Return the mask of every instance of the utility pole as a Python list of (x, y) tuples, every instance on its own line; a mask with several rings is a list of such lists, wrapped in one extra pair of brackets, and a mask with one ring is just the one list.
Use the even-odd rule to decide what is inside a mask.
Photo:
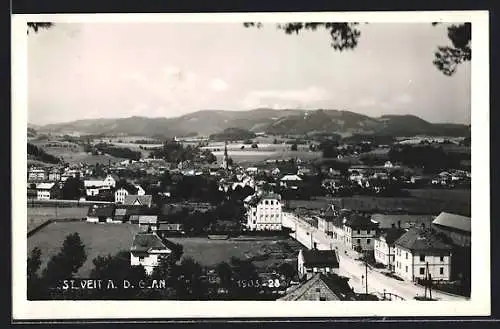
[(365, 252), (365, 293), (368, 294), (367, 275), (368, 277), (368, 266), (366, 257), (367, 257)]

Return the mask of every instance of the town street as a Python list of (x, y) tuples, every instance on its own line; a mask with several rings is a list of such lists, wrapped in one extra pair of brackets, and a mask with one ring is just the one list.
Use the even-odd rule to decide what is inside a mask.
[[(366, 268), (363, 262), (356, 260), (360, 255), (351, 249), (347, 249), (344, 245), (332, 239), (325, 234), (321, 232), (315, 227), (308, 225), (289, 213), (283, 213), (283, 226), (291, 228), (294, 232), (290, 235), (310, 250), (316, 242), (317, 249), (322, 250), (328, 250), (333, 249), (337, 250), (340, 265), (339, 274), (350, 278), (349, 282), (356, 293), (365, 293), (365, 283), (364, 276), (366, 272)], [(377, 270), (368, 268), (368, 293), (376, 294), (380, 296), (384, 292), (391, 293), (399, 296), (406, 300), (412, 300), (417, 296), (425, 296), (424, 288), (407, 281), (400, 281), (386, 276)], [(439, 300), (459, 301), (461, 300), (466, 301), (468, 298), (446, 294), (433, 290), (432, 297)]]

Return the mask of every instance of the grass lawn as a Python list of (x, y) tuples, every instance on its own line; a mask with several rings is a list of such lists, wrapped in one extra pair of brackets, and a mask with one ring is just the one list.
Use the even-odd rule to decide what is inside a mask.
[(270, 257), (265, 260), (254, 261), (255, 265), (260, 268), (266, 267), (274, 263), (281, 263), (287, 260), (291, 262), (296, 260), (298, 252), (301, 247), (300, 243), (290, 238), (286, 239), (248, 241), (222, 240), (210, 240), (207, 238), (169, 238), (170, 241), (183, 245), (183, 257), (190, 257), (204, 266), (214, 266), (223, 261), (229, 262), (231, 257), (236, 257), (242, 259), (248, 259), (260, 255), (269, 255)]
[(324, 208), (330, 204), (334, 204), (344, 208), (362, 211), (374, 211), (389, 212), (398, 210), (416, 214), (432, 214), (436, 215), (444, 211), (470, 216), (470, 190), (467, 192), (456, 190), (439, 190), (427, 189), (425, 190), (410, 190), (412, 195), (409, 197), (386, 197), (356, 196), (339, 198), (331, 197), (324, 197), (313, 200), (293, 200), (288, 203), (291, 208), (298, 208), (319, 209)]
[(44, 222), (50, 219), (72, 219), (76, 218), (80, 219), (86, 217), (88, 211), (88, 207), (27, 207), (27, 215), (28, 231), (39, 225)]
[(87, 255), (87, 260), (80, 269), (78, 275), (82, 277), (87, 277), (90, 273), (93, 267), (92, 260), (99, 255), (104, 256), (108, 254), (114, 254), (122, 250), (129, 250), (132, 243), (133, 237), (139, 230), (138, 225), (126, 224), (102, 224), (82, 222), (55, 222), (41, 229), (40, 231), (28, 238), (28, 252), (38, 246), (42, 252), (42, 269), (45, 267), (50, 257), (58, 253), (66, 236), (75, 232), (79, 234), (86, 249)]

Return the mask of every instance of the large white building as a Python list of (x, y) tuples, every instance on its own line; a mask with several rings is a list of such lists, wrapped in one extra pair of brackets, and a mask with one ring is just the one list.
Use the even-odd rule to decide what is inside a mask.
[(268, 231), (266, 230), (278, 231), (282, 230), (282, 208), (281, 197), (279, 194), (262, 192), (248, 197), (245, 200), (245, 205), (247, 213), (247, 221), (246, 225), (248, 230), (255, 231)]
[(142, 232), (135, 235), (132, 246), (130, 250), (130, 262), (131, 266), (137, 266), (142, 265), (148, 275), (152, 274), (154, 268), (158, 266), (162, 258), (168, 257), (173, 252), (168, 248), (167, 248), (159, 236), (155, 233), (146, 233)]
[(395, 273), (405, 280), (414, 281), (418, 279), (425, 279), (429, 273), (433, 280), (438, 280), (449, 281), (451, 272), (451, 253), (452, 247), (443, 242), (431, 231), (419, 228), (411, 228), (395, 242)]

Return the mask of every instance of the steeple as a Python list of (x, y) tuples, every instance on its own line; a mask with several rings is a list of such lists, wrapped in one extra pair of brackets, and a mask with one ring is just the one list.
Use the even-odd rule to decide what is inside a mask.
[(225, 170), (227, 170), (229, 166), (228, 159), (227, 145), (227, 141), (225, 141), (224, 154), (224, 156), (222, 166)]

